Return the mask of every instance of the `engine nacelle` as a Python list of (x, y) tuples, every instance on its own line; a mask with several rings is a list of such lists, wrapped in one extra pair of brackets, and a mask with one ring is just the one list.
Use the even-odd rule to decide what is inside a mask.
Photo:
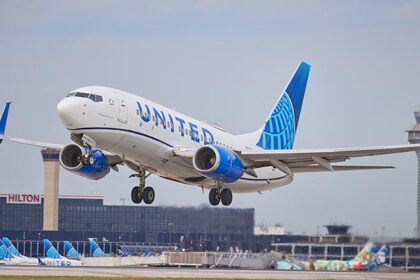
[(228, 183), (234, 182), (241, 178), (244, 172), (244, 168), (242, 163), (238, 156), (234, 152), (229, 149), (216, 145), (207, 145), (198, 149), (195, 154), (193, 158), (193, 165), (197, 172), (204, 176), (218, 181), (222, 181)]
[(110, 171), (110, 166), (104, 154), (100, 150), (92, 149), (91, 152), (91, 157), (89, 163), (85, 164), (83, 160), (88, 151), (84, 148), (74, 144), (70, 144), (65, 146), (60, 153), (59, 158), (60, 163), (63, 168), (78, 175), (94, 180), (98, 180), (106, 176)]

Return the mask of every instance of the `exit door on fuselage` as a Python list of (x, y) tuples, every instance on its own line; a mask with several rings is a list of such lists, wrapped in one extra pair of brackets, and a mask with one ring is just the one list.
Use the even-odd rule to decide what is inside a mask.
[(116, 101), (115, 112), (118, 122), (125, 124), (127, 123), (128, 115), (128, 111), (127, 106), (123, 97), (121, 94), (115, 94)]

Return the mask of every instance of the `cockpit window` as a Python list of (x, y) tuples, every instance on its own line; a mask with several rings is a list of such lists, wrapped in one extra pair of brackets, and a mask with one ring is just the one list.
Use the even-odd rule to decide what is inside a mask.
[(89, 95), (89, 99), (90, 99), (95, 102), (102, 102), (103, 100), (102, 96), (91, 94)]
[(89, 96), (89, 94), (88, 93), (78, 92), (74, 95), (77, 97), (79, 97), (88, 98)]
[(77, 97), (88, 98), (94, 102), (103, 102), (103, 100), (102, 96), (98, 95), (85, 93), (81, 92), (71, 92), (66, 95), (66, 97), (76, 96)]
[(95, 102), (102, 102), (103, 100), (102, 96), (96, 95), (95, 96), (95, 100), (96, 98)]

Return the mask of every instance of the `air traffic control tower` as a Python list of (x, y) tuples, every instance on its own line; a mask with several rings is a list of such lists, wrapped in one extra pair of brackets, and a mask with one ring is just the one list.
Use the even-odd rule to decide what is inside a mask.
[[(417, 111), (413, 114), (415, 115), (416, 123), (411, 129), (407, 130), (408, 134), (408, 141), (412, 144), (420, 144), (420, 111)], [(417, 191), (417, 227), (416, 225), (417, 238), (420, 238), (420, 150), (415, 153), (417, 154), (418, 166), (418, 172)]]
[(43, 208), (43, 231), (58, 231), (58, 217), (59, 207), (58, 203), (59, 187), (59, 173), (60, 169), (59, 158), (59, 151), (51, 149), (43, 149), (41, 152), (43, 158), (44, 164), (44, 192), (43, 201), (44, 199)]

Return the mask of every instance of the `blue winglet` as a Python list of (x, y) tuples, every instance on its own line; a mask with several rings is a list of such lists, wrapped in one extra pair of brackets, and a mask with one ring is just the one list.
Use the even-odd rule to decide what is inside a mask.
[[(0, 123), (0, 136), (4, 135), (5, 130), (7, 121), (8, 114), (11, 102), (7, 102), (1, 118)], [(0, 145), (2, 141), (2, 139), (1, 138), (0, 141)]]

